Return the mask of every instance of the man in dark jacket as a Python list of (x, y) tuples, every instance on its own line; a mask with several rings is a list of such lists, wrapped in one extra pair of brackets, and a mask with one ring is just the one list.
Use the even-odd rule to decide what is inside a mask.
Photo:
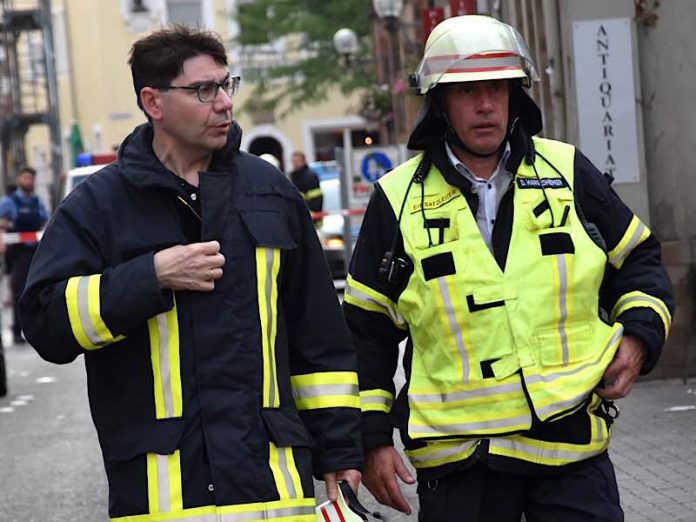
[(293, 170), (289, 174), (290, 179), (302, 195), (310, 210), (314, 212), (321, 212), (323, 207), (323, 196), (318, 175), (307, 165), (304, 153), (297, 151), (293, 153), (291, 158)]
[[(36, 170), (28, 166), (21, 169), (16, 176), (17, 189), (0, 200), (0, 219), (9, 232), (36, 232), (42, 229), (48, 220), (48, 213), (43, 202), (35, 193)], [(17, 303), (26, 283), (29, 267), (37, 246), (36, 240), (10, 245), (6, 253), (7, 270), (10, 274), (11, 288), (11, 297), (13, 305), (13, 322), (12, 327), (14, 344), (24, 344), (24, 340), (18, 314)]]
[[(614, 471), (607, 450), (618, 410), (613, 401), (627, 395), (639, 374), (651, 371), (660, 355), (674, 312), (674, 298), (657, 239), (611, 188), (610, 182), (573, 145), (536, 137), (541, 129), (541, 112), (525, 91), (537, 77), (525, 44), (516, 29), (485, 16), (461, 16), (442, 21), (429, 36), (422, 62), (412, 79), (419, 93), (426, 96), (423, 112), (409, 139), (409, 148), (422, 152), (379, 179), (367, 209), (347, 280), (344, 309), (358, 352), (365, 461), (363, 482), (380, 502), (410, 513), (396, 479), (414, 482), (391, 442), (394, 427), (399, 427), (408, 457), (419, 475), (420, 522), (519, 522), (524, 514), (527, 520), (620, 522), (623, 518)], [(394, 381), (401, 340), (408, 339), (403, 360), (406, 382), (397, 396)]]
[(240, 81), (229, 74), (223, 44), (212, 34), (179, 27), (154, 33), (133, 45), (130, 61), (137, 101), (149, 120), (123, 141), (117, 162), (91, 176), (67, 197), (48, 226), (34, 260), (19, 308), (28, 339), (44, 359), (63, 364), (85, 355), (91, 410), (99, 438), (109, 483), (109, 515), (116, 521), (185, 520), (314, 520), (313, 476), (325, 479), (328, 496), (336, 498), (336, 479), (345, 479), (357, 488), (361, 455), (355, 357), (315, 231), (302, 199), (278, 170), (262, 160), (240, 151), (241, 131), (232, 119), (232, 100)]

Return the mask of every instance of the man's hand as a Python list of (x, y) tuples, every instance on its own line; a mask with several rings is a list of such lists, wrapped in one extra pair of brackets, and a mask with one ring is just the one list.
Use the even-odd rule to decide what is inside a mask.
[(404, 482), (412, 485), (415, 481), (398, 453), (392, 446), (382, 446), (373, 449), (366, 455), (364, 468), (363, 483), (379, 503), (393, 508), (407, 514), (411, 514), (411, 508), (404, 496), (396, 480), (396, 475)]
[(195, 243), (188, 245), (179, 245), (157, 252), (154, 256), (155, 270), (160, 287), (175, 290), (212, 291), (215, 287), (215, 281), (223, 275), (222, 267), (225, 261), (224, 257), (220, 252), (220, 244), (216, 241), (201, 243)]
[(646, 350), (640, 341), (634, 337), (624, 336), (611, 364), (608, 366), (603, 376), (604, 386), (596, 388), (597, 394), (601, 397), (608, 400), (620, 399), (627, 396), (639, 374), (646, 355)]
[(358, 488), (361, 478), (361, 472), (354, 469), (349, 469), (336, 472), (327, 473), (323, 475), (325, 483), (327, 498), (333, 502), (337, 500), (338, 496), (338, 488), (337, 481), (344, 480), (348, 483), (356, 494), (357, 495)]

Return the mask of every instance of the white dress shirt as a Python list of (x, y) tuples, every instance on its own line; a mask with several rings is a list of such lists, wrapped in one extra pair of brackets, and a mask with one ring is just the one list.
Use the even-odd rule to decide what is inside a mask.
[(510, 146), (508, 142), (492, 176), (487, 180), (477, 176), (463, 163), (456, 156), (448, 144), (445, 144), (449, 160), (456, 170), (471, 182), (473, 192), (477, 194), (479, 203), (476, 215), (477, 225), (486, 244), (492, 253), (492, 233), (495, 223), (498, 206), (513, 179), (513, 175), (505, 170), (505, 164), (510, 153)]

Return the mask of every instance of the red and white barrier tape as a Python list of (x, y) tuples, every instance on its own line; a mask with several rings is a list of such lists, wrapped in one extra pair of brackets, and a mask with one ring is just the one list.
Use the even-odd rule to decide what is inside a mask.
[(30, 232), (6, 232), (2, 233), (2, 237), (5, 245), (9, 245), (27, 243), (33, 243), (37, 242), (41, 239), (43, 232), (41, 231), (34, 231)]
[(352, 216), (359, 215), (363, 215), (367, 209), (364, 208), (354, 208), (350, 209), (342, 209), (334, 211), (311, 212), (312, 218), (314, 221), (319, 220), (327, 216), (332, 215)]

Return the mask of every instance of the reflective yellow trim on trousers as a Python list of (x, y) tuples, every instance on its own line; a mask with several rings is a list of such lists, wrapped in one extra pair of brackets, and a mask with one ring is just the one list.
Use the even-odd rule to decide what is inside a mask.
[(275, 349), (277, 322), (277, 304), (278, 292), (277, 279), (280, 268), (280, 250), (269, 248), (256, 248), (257, 274), (257, 290), (261, 331), (263, 362), (263, 407), (279, 407), (280, 403), (278, 391)]
[(100, 296), (100, 286), (101, 274), (73, 277), (68, 280), (65, 290), (66, 305), (70, 324), (73, 334), (80, 346), (87, 350), (91, 350), (103, 347), (104, 345), (122, 340), (124, 336), (113, 336), (101, 317)]
[(620, 269), (626, 259), (634, 249), (648, 238), (651, 234), (649, 229), (634, 215), (624, 235), (615, 248), (608, 253), (609, 261), (616, 269)]
[[(263, 365), (263, 408), (278, 408), (280, 404), (277, 376), (276, 352), (278, 285), (277, 281), (280, 268), (280, 249), (259, 247), (256, 251), (257, 273), (257, 288), (259, 315), (261, 330)], [(291, 448), (287, 447), (278, 448), (274, 443), (269, 442), (269, 466), (273, 474), (277, 490), (281, 499), (298, 498), (303, 495), (299, 475)]]
[(162, 455), (151, 453), (147, 454), (148, 500), (150, 514), (159, 514), (176, 512), (183, 510), (183, 502), (180, 451), (176, 450), (173, 455)]
[(611, 434), (603, 420), (599, 417), (591, 413), (600, 405), (601, 399), (596, 394), (585, 410), (590, 419), (590, 426), (591, 432), (589, 444), (577, 444), (546, 442), (518, 435), (500, 438), (490, 438), (489, 454), (504, 456), (538, 464), (550, 466), (559, 466), (585, 460), (604, 452), (608, 446)]
[(344, 294), (344, 300), (348, 303), (364, 310), (380, 313), (387, 315), (398, 328), (405, 329), (407, 326), (404, 319), (398, 311), (394, 303), (387, 297), (358, 282), (349, 273), (346, 283)]
[(303, 198), (305, 201), (309, 201), (316, 198), (321, 197), (323, 196), (321, 188), (314, 188), (316, 189), (311, 189), (306, 192), (302, 193)]
[(356, 372), (319, 372), (315, 373), (291, 376), (291, 384), (297, 410), (303, 410), (336, 407), (360, 408), (360, 404), (358, 392), (358, 378)]
[(671, 326), (672, 318), (668, 308), (663, 301), (657, 298), (639, 291), (635, 291), (624, 295), (619, 298), (612, 311), (610, 316), (612, 321), (616, 321), (620, 315), (630, 309), (637, 308), (650, 308), (660, 317), (663, 323), (666, 335), (670, 332)]
[(301, 499), (283, 500), (261, 503), (246, 504), (223, 506), (209, 506), (187, 509), (182, 509), (176, 512), (167, 513), (138, 515), (114, 518), (110, 522), (164, 522), (168, 521), (187, 522), (316, 522), (315, 505), (315, 498), (302, 498)]
[(360, 407), (362, 412), (378, 411), (379, 412), (389, 413), (391, 409), (394, 400), (394, 396), (391, 392), (379, 389), (374, 389), (372, 390), (368, 390), (360, 391)]
[(443, 441), (428, 442), (425, 447), (412, 450), (404, 450), (413, 466), (417, 469), (431, 468), (465, 460), (473, 454), (481, 439), (473, 439), (475, 440)]
[[(148, 328), (150, 343), (151, 362), (153, 374), (153, 389), (156, 419), (163, 419), (183, 416), (183, 398), (180, 365), (180, 348), (177, 305), (175, 295), (173, 308), (148, 320)], [(176, 512), (183, 509), (182, 479), (181, 472), (180, 451), (176, 450), (172, 455), (147, 454), (147, 468), (149, 511), (153, 514)]]

